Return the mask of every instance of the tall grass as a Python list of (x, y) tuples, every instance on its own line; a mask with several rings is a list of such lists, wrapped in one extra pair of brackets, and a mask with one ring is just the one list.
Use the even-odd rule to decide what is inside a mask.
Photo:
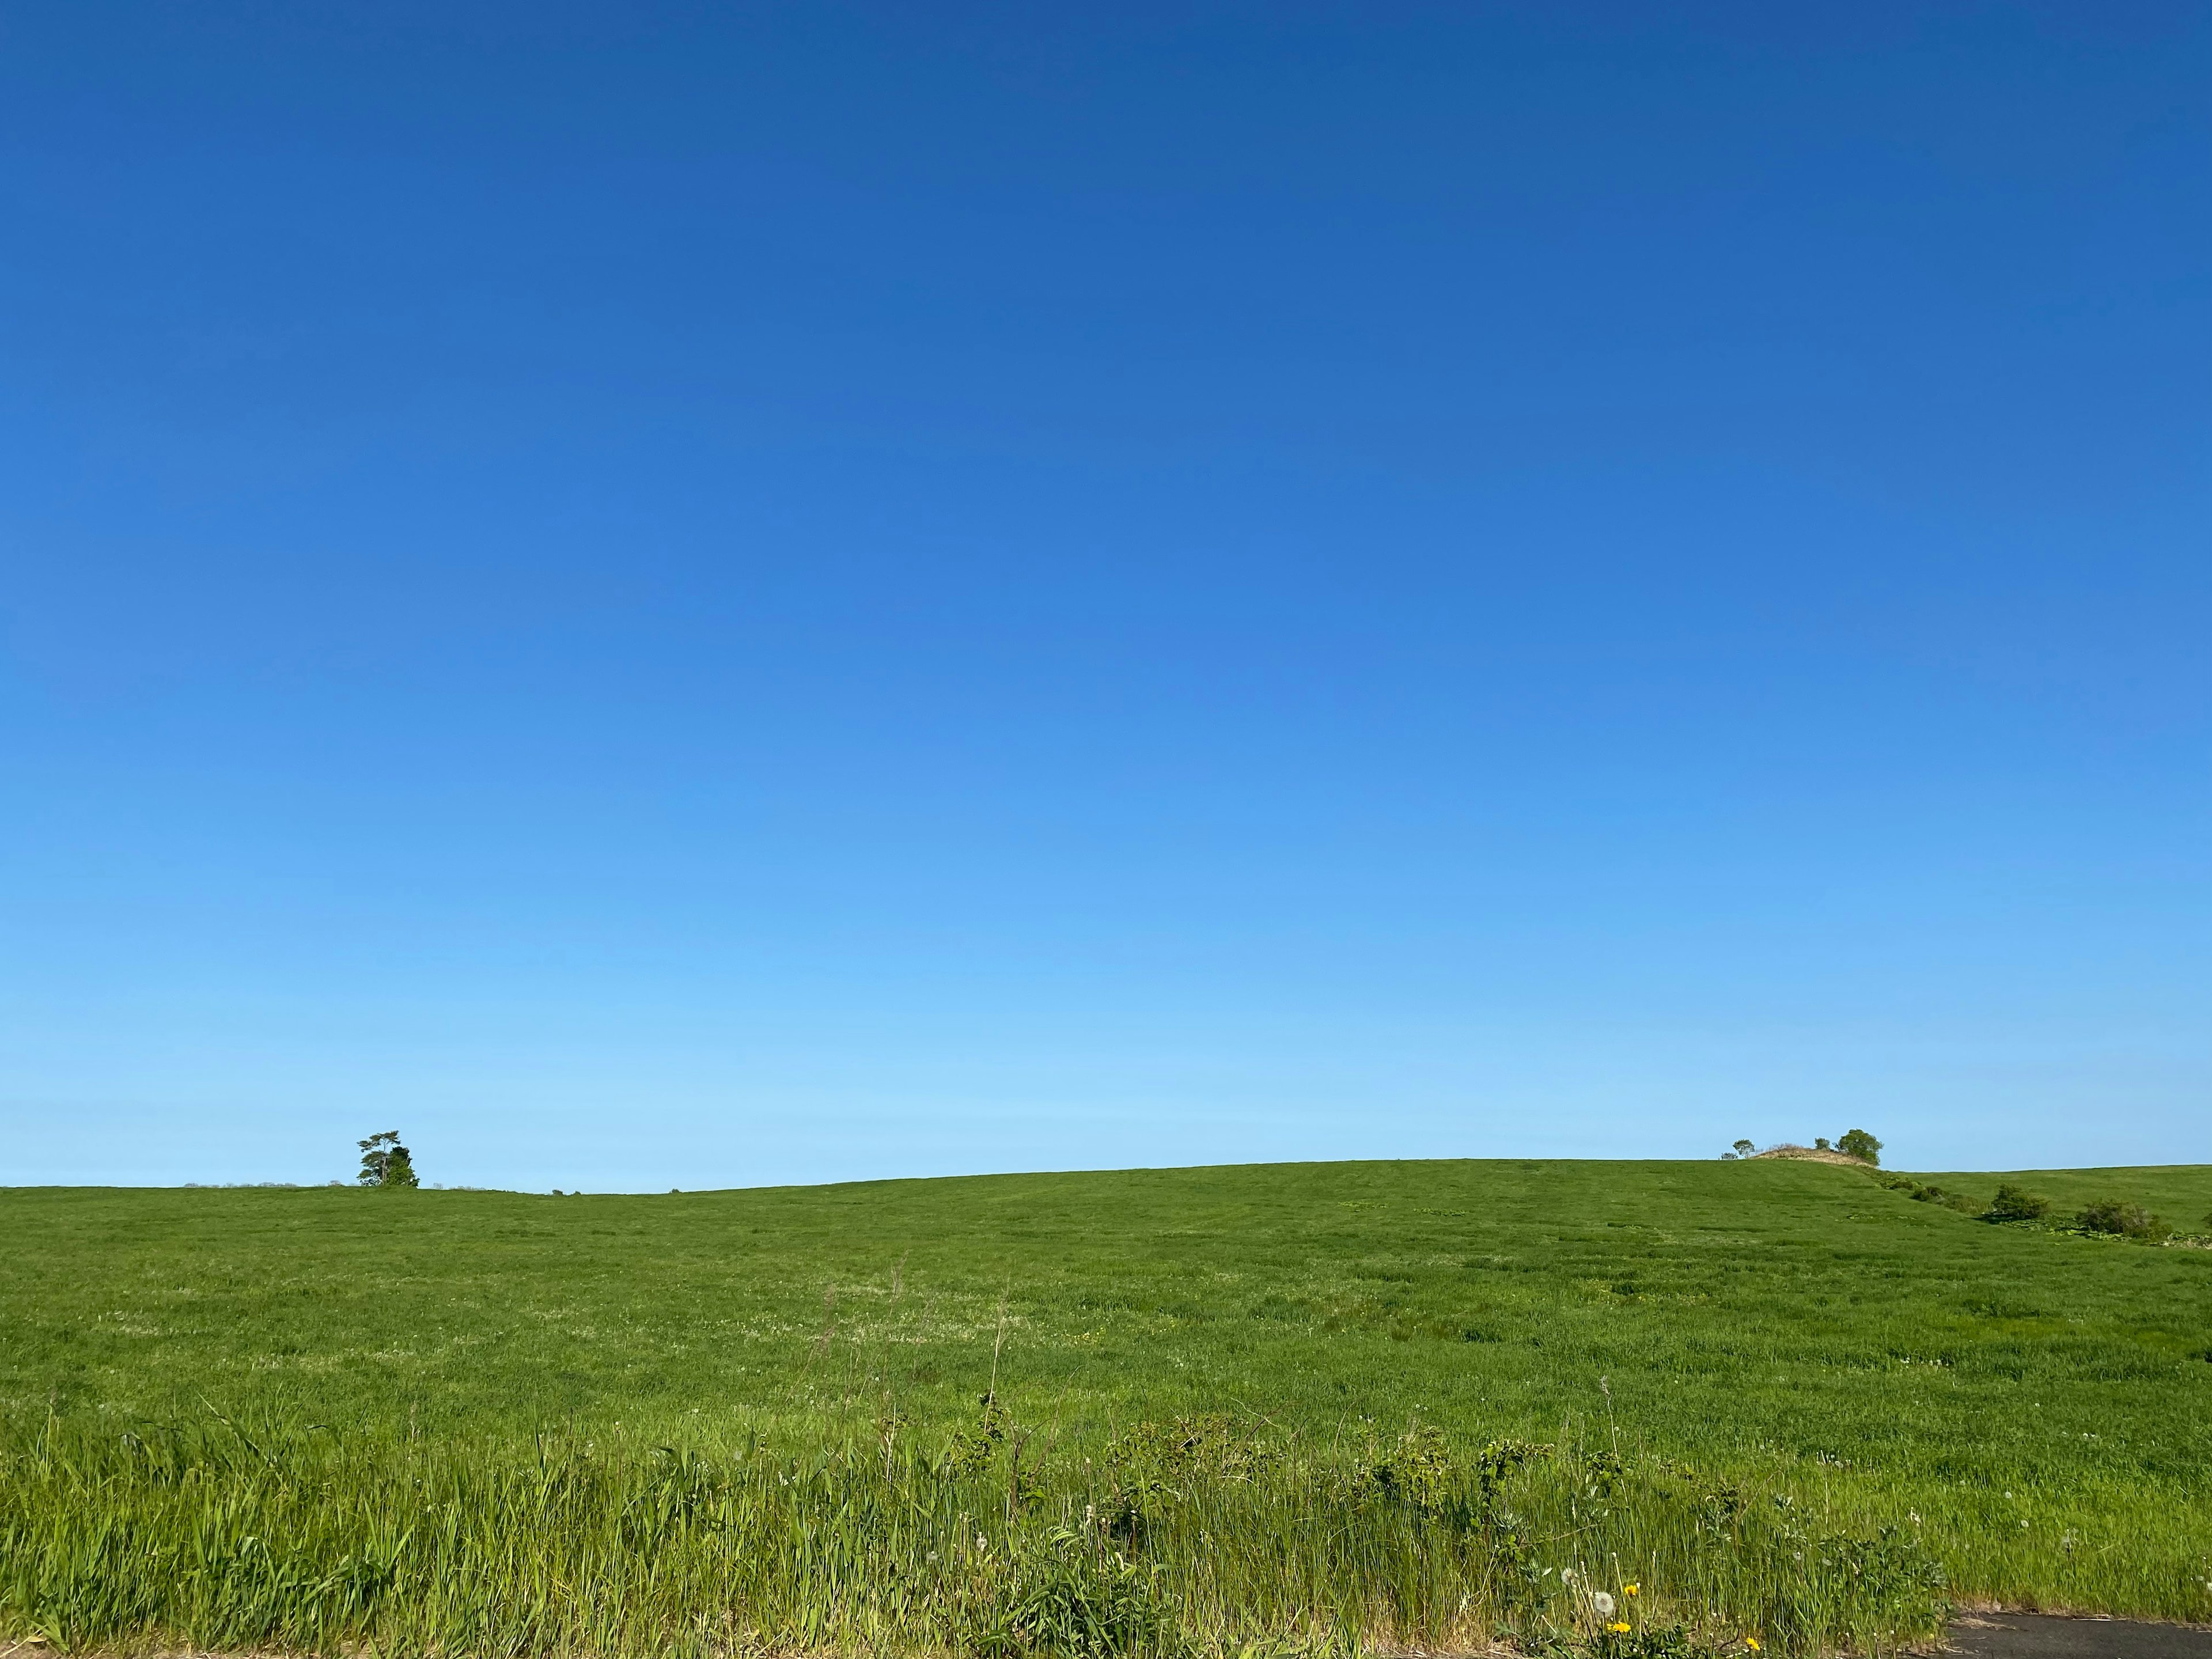
[[(2212, 1255), (1989, 1225), (1836, 1168), (1763, 1165), (1362, 1165), (1015, 1178), (596, 1200), (445, 1192), (0, 1193), (0, 1642), (33, 1632), (75, 1647), (607, 1654), (676, 1649), (1087, 1655), (1563, 1644), (1624, 1659), (1680, 1645), (1880, 1648), (1935, 1620), (1937, 1565), (1960, 1601), (2212, 1622)], [(2077, 1184), (2191, 1213), (2212, 1201), (2212, 1170), (2082, 1176)], [(2035, 1176), (2037, 1189), (2075, 1203), (2064, 1176)], [(1018, 1411), (978, 1413), (986, 1389)]]
[(501, 1655), (696, 1655), (799, 1650), (1110, 1656), (1471, 1648), (1493, 1639), (1625, 1656), (1723, 1650), (1887, 1650), (1935, 1629), (1944, 1610), (1941, 1569), (1910, 1533), (1841, 1528), (1661, 1461), (1639, 1462), (1572, 1444), (1455, 1443), (1431, 1428), (1309, 1448), (1219, 1420), (1141, 1427), (1086, 1454), (1027, 1440), (988, 1409), (978, 1427), (939, 1447), (914, 1445), (894, 1422), (839, 1445), (680, 1448), (562, 1436), (523, 1443), (318, 1431), (255, 1432), (220, 1422), (121, 1436), (51, 1421), (0, 1448), (0, 1621), (66, 1650), (256, 1650)]

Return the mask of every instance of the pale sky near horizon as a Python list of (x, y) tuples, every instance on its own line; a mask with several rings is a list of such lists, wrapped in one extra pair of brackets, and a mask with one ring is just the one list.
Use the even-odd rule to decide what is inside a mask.
[(343, 1179), (362, 1135), (396, 1127), (444, 1183), (648, 1190), (975, 1170), (1400, 1156), (1690, 1157), (1866, 1126), (1909, 1168), (2212, 1161), (2212, 16), (2203, 6), (1141, 6), (85, 3), (10, 7), (0, 38), (0, 1184)]

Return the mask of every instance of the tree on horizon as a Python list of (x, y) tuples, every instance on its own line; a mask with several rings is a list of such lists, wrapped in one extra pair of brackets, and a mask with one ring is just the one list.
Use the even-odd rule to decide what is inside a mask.
[(357, 1143), (363, 1155), (357, 1182), (365, 1187), (412, 1188), (420, 1186), (409, 1149), (400, 1143), (398, 1130), (377, 1133)]

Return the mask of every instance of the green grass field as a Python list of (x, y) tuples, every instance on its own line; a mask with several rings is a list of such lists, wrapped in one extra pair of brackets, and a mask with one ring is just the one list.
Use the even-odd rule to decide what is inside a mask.
[[(0, 1240), (0, 1401), (8, 1476), (0, 1502), (0, 1627), (77, 1649), (179, 1645), (458, 1652), (1340, 1650), (1364, 1644), (1469, 1645), (1493, 1636), (1607, 1654), (1889, 1646), (1926, 1631), (1946, 1597), (2212, 1621), (2212, 1249), (2142, 1245), (1981, 1222), (1834, 1165), (1456, 1161), (1012, 1176), (637, 1198), (306, 1189), (6, 1192)], [(2048, 1172), (2018, 1177), (2063, 1209), (2113, 1195), (2203, 1231), (2212, 1168)], [(1997, 1176), (1923, 1176), (1984, 1199)]]

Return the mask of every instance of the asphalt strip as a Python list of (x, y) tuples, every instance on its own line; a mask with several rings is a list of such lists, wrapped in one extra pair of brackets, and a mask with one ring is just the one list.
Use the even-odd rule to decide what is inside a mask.
[(2212, 1659), (2212, 1629), (2102, 1618), (1985, 1612), (1961, 1615), (1948, 1627), (1948, 1650), (1976, 1659)]

